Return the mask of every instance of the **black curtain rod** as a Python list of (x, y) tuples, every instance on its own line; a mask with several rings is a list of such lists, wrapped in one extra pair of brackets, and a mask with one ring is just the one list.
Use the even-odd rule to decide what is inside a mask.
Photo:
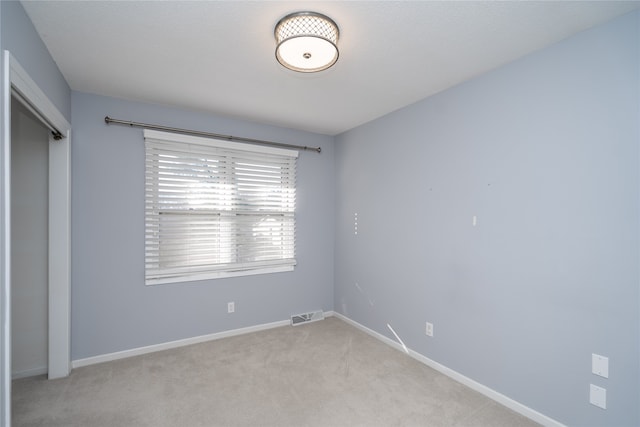
[(292, 148), (304, 150), (311, 150), (320, 153), (321, 151), (321, 147), (312, 147), (281, 143), (263, 140), (232, 136), (213, 133), (165, 126), (127, 121), (111, 118), (107, 115), (104, 120), (108, 124), (118, 124), (149, 129), (160, 130), (179, 133), (222, 139), (233, 141), (239, 141), (286, 148)]

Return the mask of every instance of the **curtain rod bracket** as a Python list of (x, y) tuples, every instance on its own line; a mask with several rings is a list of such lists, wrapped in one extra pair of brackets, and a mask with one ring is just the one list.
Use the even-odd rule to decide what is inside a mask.
[(239, 141), (257, 144), (267, 145), (286, 148), (315, 151), (321, 154), (321, 147), (312, 147), (296, 145), (249, 138), (237, 137), (229, 135), (223, 135), (210, 132), (198, 131), (186, 129), (170, 127), (145, 123), (141, 123), (110, 118), (109, 116), (105, 116), (104, 120), (106, 124), (112, 124), (110, 123), (125, 125), (132, 127), (138, 127), (157, 130), (180, 133), (220, 139), (225, 139), (229, 141)]

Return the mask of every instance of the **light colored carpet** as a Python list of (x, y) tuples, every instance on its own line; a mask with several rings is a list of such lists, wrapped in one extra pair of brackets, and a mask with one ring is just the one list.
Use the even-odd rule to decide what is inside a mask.
[(13, 426), (22, 426), (266, 426), (533, 426), (537, 424), (504, 407), (335, 318), (294, 327), (288, 326), (76, 369), (68, 378), (48, 381), (42, 376), (13, 381)]

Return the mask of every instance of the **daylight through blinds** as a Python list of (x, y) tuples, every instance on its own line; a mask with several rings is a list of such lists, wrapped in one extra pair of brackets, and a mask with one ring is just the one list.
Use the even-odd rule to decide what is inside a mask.
[(276, 270), (283, 271), (292, 269), (295, 264), (295, 183), (297, 151), (145, 130), (146, 173), (145, 182), (145, 262), (146, 280), (148, 284), (218, 277), (226, 273)]

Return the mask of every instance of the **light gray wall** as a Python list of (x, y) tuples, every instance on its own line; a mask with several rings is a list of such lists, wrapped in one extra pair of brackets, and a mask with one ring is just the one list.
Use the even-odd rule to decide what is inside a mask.
[(69, 122), (71, 115), (71, 95), (69, 86), (59, 70), (22, 6), (18, 1), (10, 0), (2, 0), (0, 5), (2, 9), (0, 30), (2, 34), (1, 41), (2, 50), (8, 49), (14, 57)]
[(12, 170), (11, 197), (12, 281), (11, 285), (12, 313), (12, 373), (21, 376), (46, 372), (48, 357), (48, 175), (49, 160), (48, 155), (48, 130), (19, 103), (13, 99), (12, 104)]
[[(335, 270), (335, 310), (393, 339), (386, 325), (390, 324), (409, 348), (569, 426), (640, 426), (639, 266), (640, 14), (634, 12), (339, 136), (336, 141), (337, 199)], [(603, 410), (589, 404), (589, 383), (607, 388), (608, 410)], [(591, 374), (591, 353), (610, 357), (609, 380)], [(425, 337), (425, 321), (434, 323), (434, 338)], [(353, 233), (354, 213), (358, 213), (358, 236)], [(478, 226), (471, 226), (475, 214)]]
[[(288, 319), (291, 314), (317, 309), (329, 310), (333, 309), (334, 146), (332, 137), (255, 124), (192, 112), (74, 92), (72, 96), (73, 137), (72, 142), (72, 360), (207, 334)], [(300, 152), (297, 177), (297, 265), (294, 272), (151, 286), (144, 285), (144, 147), (141, 129), (104, 124), (106, 115), (116, 118), (288, 143), (322, 147), (322, 153)], [(228, 301), (235, 301), (236, 313), (227, 315)]]

